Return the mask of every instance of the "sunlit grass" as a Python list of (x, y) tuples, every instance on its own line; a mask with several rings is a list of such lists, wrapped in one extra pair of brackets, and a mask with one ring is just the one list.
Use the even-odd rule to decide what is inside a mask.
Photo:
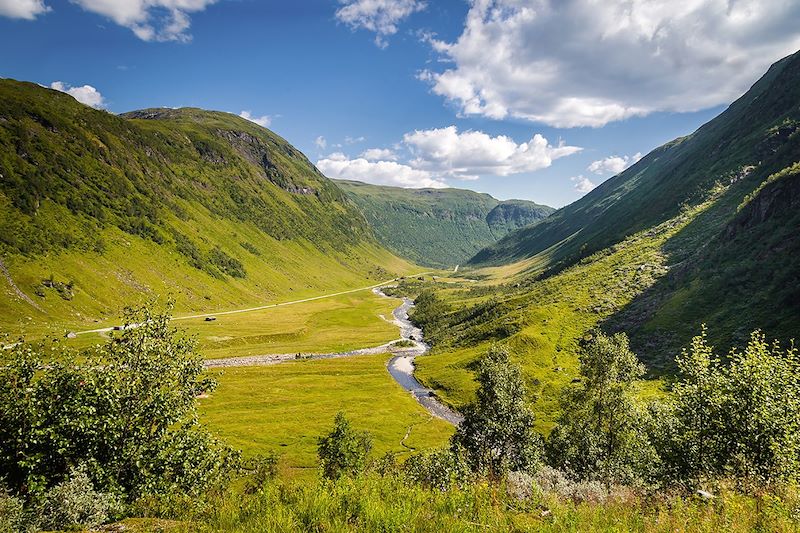
[(209, 398), (201, 400), (202, 420), (215, 432), (248, 455), (274, 452), (280, 454), (283, 467), (288, 473), (296, 475), (299, 468), (315, 473), (317, 438), (332, 426), (334, 416), (340, 409), (346, 413), (356, 428), (369, 431), (374, 441), (373, 458), (390, 451), (401, 454), (445, 445), (454, 428), (448, 424), (431, 416), (403, 389), (390, 376), (386, 368), (389, 355), (376, 355), (305, 361), (294, 361), (275, 366), (231, 368), (215, 372), (221, 385)]

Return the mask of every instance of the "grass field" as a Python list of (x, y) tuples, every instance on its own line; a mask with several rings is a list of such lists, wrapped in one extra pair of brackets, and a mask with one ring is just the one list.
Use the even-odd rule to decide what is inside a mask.
[[(198, 350), (205, 358), (220, 358), (240, 356), (300, 352), (329, 353), (381, 345), (399, 338), (398, 327), (391, 323), (392, 312), (400, 303), (399, 299), (381, 297), (368, 290), (360, 290), (352, 293), (267, 309), (217, 316), (215, 321), (207, 322), (201, 318), (174, 321), (175, 327), (197, 337), (199, 342)], [(81, 348), (104, 342), (109, 333), (80, 334), (76, 339), (65, 339), (69, 346)]]
[(198, 335), (201, 353), (208, 358), (279, 353), (307, 352), (328, 353), (375, 346), (397, 339), (399, 335), (398, 328), (390, 322), (393, 309), (399, 305), (399, 300), (382, 297), (367, 290), (355, 293), (282, 307), (217, 317), (217, 321), (205, 322), (203, 318), (181, 321), (176, 324), (190, 333)]
[(401, 454), (445, 445), (452, 431), (452, 426), (431, 416), (391, 378), (386, 369), (389, 355), (372, 355), (337, 359), (294, 361), (275, 366), (235, 368), (214, 372), (221, 385), (209, 398), (201, 400), (201, 420), (233, 446), (240, 449), (247, 455), (274, 452), (279, 454), (282, 472), (291, 476), (316, 474), (316, 439), (328, 431), (337, 412), (342, 409), (357, 428), (371, 432), (374, 445), (372, 457), (377, 458), (389, 451)]

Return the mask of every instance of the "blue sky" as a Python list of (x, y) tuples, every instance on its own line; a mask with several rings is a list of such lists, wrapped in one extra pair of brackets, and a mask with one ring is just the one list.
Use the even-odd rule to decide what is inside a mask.
[(194, 106), (265, 118), (270, 128), (297, 146), (329, 176), (408, 186), (430, 185), (469, 188), (504, 198), (523, 198), (559, 207), (572, 201), (658, 145), (698, 128), (750, 86), (774, 61), (800, 48), (800, 9), (794, 1), (761, 2), (740, 0), (734, 7), (723, 0), (687, 0), (683, 12), (664, 0), (594, 3), (583, 0), (439, 0), (307, 0), (290, 2), (241, 0), (0, 0), (0, 76), (32, 81), (70, 91), (81, 100), (115, 113), (153, 106)]

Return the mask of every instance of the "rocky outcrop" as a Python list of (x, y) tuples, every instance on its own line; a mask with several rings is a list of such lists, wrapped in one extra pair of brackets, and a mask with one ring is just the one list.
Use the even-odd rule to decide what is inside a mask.
[(725, 234), (727, 238), (733, 238), (742, 231), (762, 223), (776, 216), (780, 216), (800, 209), (800, 165), (796, 165), (777, 175), (776, 179), (769, 181), (757, 191), (753, 197), (743, 205), (736, 217), (726, 227)]

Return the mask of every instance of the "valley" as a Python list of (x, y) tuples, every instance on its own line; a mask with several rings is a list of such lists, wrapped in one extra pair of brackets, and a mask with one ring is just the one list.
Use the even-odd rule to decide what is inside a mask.
[(0, 79), (0, 429), (0, 501), (26, 509), (47, 508), (75, 478), (99, 490), (94, 502), (125, 501), (119, 512), (106, 505), (102, 522), (166, 518), (175, 531), (308, 530), (424, 530), (434, 521), (444, 530), (736, 530), (794, 530), (800, 466), (800, 359), (793, 343), (800, 328), (800, 51), (779, 61), (739, 99), (694, 132), (659, 146), (562, 209), (454, 188), (404, 188), (328, 179), (305, 155), (274, 132), (238, 115), (195, 108), (150, 108), (117, 115), (82, 105), (67, 94), (31, 83)]

